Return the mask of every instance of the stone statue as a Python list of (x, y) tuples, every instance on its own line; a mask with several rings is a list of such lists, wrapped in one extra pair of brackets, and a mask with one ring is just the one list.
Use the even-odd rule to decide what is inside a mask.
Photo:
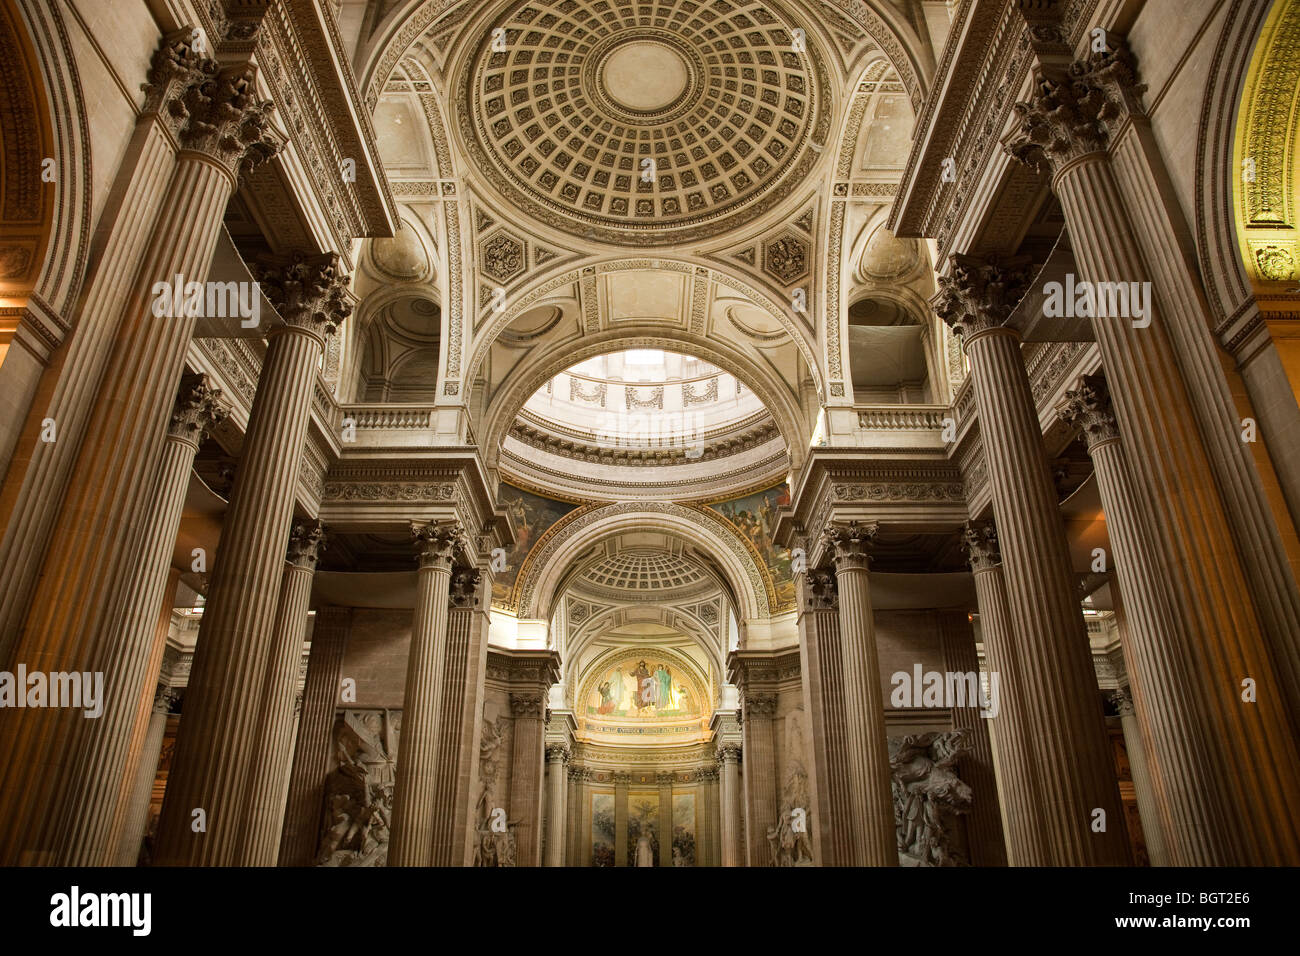
[(383, 866), (386, 861), (393, 798), (396, 737), (389, 711), (344, 711), (336, 720), (334, 735), (337, 766), (326, 779), (324, 795), (324, 817), (316, 865), (332, 867)]
[(890, 739), (893, 796), (900, 862), (903, 866), (960, 866), (968, 864), (955, 842), (953, 823), (955, 816), (969, 812), (972, 802), (972, 790), (957, 775), (954, 764), (962, 757), (971, 753), (967, 730), (935, 732)]
[(480, 793), (476, 807), (477, 833), (473, 863), (474, 867), (512, 867), (516, 865), (516, 822), (503, 821), (497, 811), (496, 791), (507, 732), (505, 718), (490, 719), (485, 713), (480, 740), (479, 764), (480, 780)]
[(653, 846), (647, 834), (643, 833), (638, 838), (636, 846), (635, 861), (635, 866), (640, 867), (653, 867), (655, 864)]
[(809, 815), (807, 792), (807, 775), (801, 764), (794, 763), (783, 791), (777, 823), (766, 831), (771, 856), (770, 865), (780, 867), (813, 865), (812, 849), (807, 830)]

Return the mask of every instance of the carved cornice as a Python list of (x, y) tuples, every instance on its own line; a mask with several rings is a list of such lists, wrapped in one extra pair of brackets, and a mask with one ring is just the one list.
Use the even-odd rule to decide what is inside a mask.
[(327, 547), (327, 537), (323, 523), (318, 520), (295, 522), (292, 529), (287, 550), (286, 560), (295, 567), (314, 572), (320, 554)]
[(1075, 389), (1067, 391), (1063, 400), (1057, 407), (1056, 411), (1061, 420), (1080, 429), (1085, 436), (1090, 454), (1099, 446), (1119, 439), (1118, 427), (1106, 382), (1103, 376), (1094, 374), (1082, 377)]
[(1003, 327), (1024, 295), (1032, 278), (1029, 258), (1024, 256), (1007, 259), (991, 256), (983, 258), (954, 254), (950, 259), (950, 272), (938, 278), (939, 291), (932, 300), (936, 314), (951, 327), (967, 347), (971, 338), (980, 333)]
[(168, 434), (197, 446), (202, 444), (209, 430), (225, 421), (230, 411), (229, 405), (224, 401), (221, 389), (217, 388), (209, 376), (201, 375), (187, 375), (183, 378), (168, 426)]

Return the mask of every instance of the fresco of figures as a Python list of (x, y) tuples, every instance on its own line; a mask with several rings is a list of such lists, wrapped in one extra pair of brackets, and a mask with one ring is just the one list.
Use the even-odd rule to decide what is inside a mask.
[(792, 606), (794, 601), (794, 588), (789, 553), (775, 545), (773, 537), (779, 509), (791, 505), (788, 485), (783, 483), (766, 490), (728, 501), (714, 503), (708, 506), (727, 519), (753, 546), (771, 573), (778, 608)]
[(651, 658), (625, 661), (613, 666), (600, 677), (588, 698), (586, 706), (586, 714), (610, 717), (648, 718), (665, 717), (688, 717), (700, 714), (700, 707), (688, 685), (679, 675), (675, 676), (672, 663)]
[(560, 519), (575, 509), (575, 505), (540, 496), (504, 483), (500, 485), (500, 506), (510, 514), (515, 528), (515, 543), (506, 556), (506, 567), (493, 574), (493, 603), (502, 606), (512, 606), (513, 592), (520, 568), (537, 541)]

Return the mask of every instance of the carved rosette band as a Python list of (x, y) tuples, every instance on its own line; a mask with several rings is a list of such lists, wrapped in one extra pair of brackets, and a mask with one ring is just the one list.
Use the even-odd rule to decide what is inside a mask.
[(320, 553), (324, 551), (327, 545), (327, 537), (323, 523), (318, 520), (295, 522), (291, 532), (286, 555), (286, 560), (295, 567), (311, 571), (315, 570)]
[(224, 421), (229, 416), (230, 408), (222, 399), (222, 390), (214, 386), (207, 375), (185, 375), (182, 381), (168, 427), (168, 435), (199, 446), (203, 443), (209, 430)]
[(964, 527), (962, 535), (963, 548), (966, 552), (972, 571), (976, 573), (993, 569), (1001, 563), (1001, 558), (995, 525), (991, 522), (968, 522)]
[(1027, 291), (1031, 278), (1031, 261), (1026, 255), (1003, 260), (995, 255), (982, 258), (954, 254), (950, 259), (949, 274), (938, 277), (939, 291), (930, 301), (936, 313), (968, 347), (972, 336), (1003, 327)]
[(846, 522), (835, 522), (827, 526), (822, 535), (822, 545), (831, 549), (837, 573), (849, 570), (868, 570), (870, 562), (870, 552), (879, 533), (879, 524), (874, 522), (861, 522), (854, 520)]
[(539, 719), (543, 717), (545, 705), (545, 697), (540, 694), (521, 694), (511, 693), (510, 698), (511, 715), (517, 718), (525, 717)]
[(1029, 101), (1013, 105), (1020, 122), (1020, 137), (1006, 146), (1011, 157), (1041, 172), (1058, 172), (1070, 162), (1092, 154), (1104, 153), (1119, 124), (1127, 115), (1142, 115), (1141, 97), (1147, 88), (1138, 82), (1135, 59), (1123, 40), (1114, 34), (1106, 34), (1107, 49), (1073, 63), (1065, 70), (1038, 70)]
[(185, 28), (167, 36), (155, 52), (144, 88), (147, 96), (146, 109), (158, 113), (169, 125), (184, 149), (205, 154), (240, 179), (274, 156), (280, 146), (271, 138), (270, 115), (275, 106), (256, 97), (256, 69), (248, 64), (224, 69), (214, 60), (197, 52), (192, 45), (193, 28)]
[(1090, 454), (1099, 446), (1119, 439), (1118, 428), (1106, 382), (1102, 375), (1088, 375), (1082, 377), (1076, 389), (1066, 391), (1064, 398), (1056, 410), (1059, 417), (1065, 423), (1079, 427), (1085, 437)]
[(342, 269), (340, 257), (334, 253), (311, 255), (296, 253), (289, 257), (267, 257), (256, 263), (253, 267), (262, 292), (288, 326), (324, 337), (333, 333), (352, 311), (348, 296), (349, 277)]
[(412, 522), (411, 533), (420, 569), (439, 569), (450, 570), (457, 550), (464, 547), (465, 537), (463, 527), (458, 523), (448, 523), (432, 522), (424, 523)]

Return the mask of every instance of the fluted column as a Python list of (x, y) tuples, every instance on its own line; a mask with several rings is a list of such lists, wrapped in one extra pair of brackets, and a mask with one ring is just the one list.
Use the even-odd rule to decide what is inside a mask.
[(659, 857), (658, 866), (670, 868), (673, 864), (672, 857), (673, 815), (672, 800), (674, 775), (668, 772), (657, 772), (656, 779), (659, 795)]
[(444, 655), (442, 716), (439, 728), (439, 773), (435, 807), (433, 866), (467, 866), (472, 862), (475, 831), (473, 815), (478, 783), (479, 747), (487, 655), (491, 583), (489, 574), (473, 569), (463, 568), (452, 571), (446, 647)]
[(559, 867), (564, 865), (564, 851), (567, 815), (566, 800), (566, 774), (565, 769), (569, 756), (569, 748), (561, 744), (546, 745), (547, 775), (547, 816), (545, 866)]
[[(340, 271), (337, 255), (270, 259), (256, 268), (262, 291), (286, 324), (271, 331), (225, 519), (187, 692), (185, 718), (180, 729), (159, 830), (157, 862), (164, 865), (231, 865), (239, 859), (243, 808), (261, 716), (261, 694), (275, 633), (275, 616), (317, 366), (327, 336), (351, 310), (346, 300), (347, 277)], [(205, 810), (207, 832), (191, 829), (195, 808)]]
[(898, 866), (898, 856), (891, 784), (891, 776), (880, 673), (869, 584), (869, 551), (879, 526), (854, 522), (834, 523), (823, 532), (823, 540), (833, 553), (840, 610), (840, 642), (843, 679), (844, 742), (847, 818), (843, 823), (854, 828), (852, 866)]
[(1039, 422), (1021, 355), (1019, 334), (1006, 324), (1029, 282), (1029, 262), (954, 256), (935, 300), (937, 312), (959, 334), (970, 361), (1014, 635), (1021, 658), (1022, 689), (1037, 767), (1042, 780), (1043, 822), (1055, 865), (1122, 865), (1130, 862), (1117, 782), (1059, 504), (1045, 456)]
[[(66, 397), (80, 408), (85, 431), (71, 466), (65, 447), (78, 447), (77, 436), (64, 433), (48, 468), (34, 460), (27, 477), (44, 474), (49, 483), (24, 482), (34, 496), (61, 495), (61, 505), (48, 497), (15, 511), (4, 547), (0, 617), (0, 647), (11, 671), (20, 663), (35, 671), (102, 672), (111, 681), (132, 666), (106, 647), (107, 621), (122, 605), (141, 542), (141, 516), (150, 514), (163, 439), (196, 318), (154, 314), (154, 285), (181, 273), (187, 281), (206, 277), (224, 212), (240, 170), (273, 152), (265, 138), (270, 106), (256, 99), (251, 69), (221, 72), (214, 61), (196, 57), (182, 45), (162, 49), (150, 74), (149, 97), (181, 147), (154, 226), (111, 343), (111, 353), (101, 380), (78, 383), (97, 390), (87, 412), (84, 397)], [(0, 846), (0, 864), (56, 862), (65, 813), (51, 814), (55, 790), (66, 777), (67, 746), (51, 746), (52, 741), (76, 741), (93, 724), (72, 708), (39, 708), (0, 723)]]
[(812, 808), (812, 840), (816, 861), (822, 866), (846, 866), (854, 859), (853, 840), (854, 827), (850, 824), (845, 737), (844, 671), (841, 657), (839, 607), (834, 573), (809, 571), (795, 579), (799, 600), (800, 659), (804, 704), (811, 726), (813, 772), (810, 781)]
[(630, 773), (614, 773), (613, 777), (615, 785), (615, 867), (624, 867), (628, 865), (628, 789), (630, 782)]
[(340, 696), (344, 654), (353, 611), (347, 607), (326, 606), (318, 608), (312, 636), (301, 714), (299, 718), (278, 859), (279, 866), (310, 866), (317, 848), (325, 781), (330, 769), (331, 753), (331, 733)]
[(778, 814), (778, 785), (773, 725), (778, 701), (774, 694), (756, 693), (745, 689), (743, 700), (744, 707), (742, 728), (746, 763), (745, 786), (746, 813), (745, 850), (747, 865), (753, 867), (770, 865), (770, 850), (766, 836), (768, 827), (776, 826)]
[(131, 790), (123, 812), (123, 826), (115, 847), (111, 865), (125, 867), (136, 866), (147, 825), (150, 804), (169, 712), (172, 705), (179, 698), (179, 690), (158, 684), (151, 705), (146, 731), (135, 766), (134, 777), (131, 782)]
[(240, 863), (245, 866), (271, 866), (276, 863), (281, 837), (292, 758), (295, 701), (313, 579), (319, 554), (325, 547), (325, 530), (320, 520), (296, 523), (291, 533), (275, 622), (275, 637), (266, 666), (260, 733), (251, 760), (244, 842)]
[(975, 584), (986, 667), (990, 675), (998, 674), (999, 683), (998, 713), (989, 720), (1001, 806), (1006, 824), (1005, 835), (1008, 861), (1011, 866), (1044, 866), (1050, 862), (1050, 848), (1041, 823), (1042, 806), (1026, 703), (1023, 698), (1029, 685), (1021, 678), (1020, 652), (1016, 645), (995, 529), (991, 523), (966, 525), (963, 537)]
[(579, 829), (575, 846), (577, 855), (575, 865), (589, 867), (592, 862), (592, 847), (591, 843), (592, 827), (592, 804), (591, 783), (594, 773), (589, 767), (582, 767), (579, 781), (579, 797), (580, 801), (579, 820)]
[(722, 867), (722, 837), (721, 814), (720, 781), (720, 766), (716, 764), (709, 770), (708, 786), (710, 811), (709, 816), (709, 866), (714, 867)]
[(563, 852), (565, 866), (579, 866), (577, 845), (580, 831), (580, 792), (581, 768), (572, 764), (567, 769), (567, 789), (565, 802), (566, 810), (565, 840)]
[(1112, 693), (1111, 698), (1119, 714), (1134, 788), (1139, 818), (1142, 824), (1143, 837), (1152, 866), (1169, 866), (1169, 855), (1165, 840), (1164, 828), (1159, 821), (1158, 805), (1149, 772), (1143, 736), (1136, 713), (1133, 699), (1129, 688), (1121, 688)]
[(428, 866), (432, 863), (440, 717), (442, 709), (444, 654), (452, 562), (457, 549), (463, 546), (464, 531), (459, 524), (433, 522), (411, 526), (420, 562), (403, 705), (402, 726), (396, 772), (388, 866)]
[[(1174, 656), (1181, 657), (1212, 733), (1205, 740), (1228, 766), (1240, 769), (1211, 785), (1230, 788), (1232, 810), (1224, 824), (1227, 860), (1237, 864), (1294, 864), (1300, 861), (1300, 828), (1291, 809), (1300, 804), (1300, 759), (1294, 734), (1299, 632), (1280, 602), (1266, 593), (1273, 578), (1266, 567), (1247, 574), (1232, 535), (1244, 531), (1224, 507), (1211, 459), (1219, 453), (1217, 440), (1205, 442), (1194, 417), (1196, 387), (1178, 373), (1194, 344), (1185, 341), (1177, 307), (1153, 297), (1140, 327), (1121, 317), (1091, 319), (1106, 372), (1125, 461), (1132, 478), (1132, 502), (1156, 557), (1172, 626), (1180, 638)], [(1038, 76), (1031, 102), (1017, 105), (1025, 138), (1013, 148), (1019, 158), (1049, 170), (1067, 220), (1079, 270), (1087, 282), (1146, 282), (1146, 254), (1140, 245), (1106, 150), (1113, 120), (1126, 114), (1137, 94), (1131, 60), (1119, 49), (1072, 67), (1069, 76)], [(1159, 742), (1152, 738), (1153, 775), (1163, 777)], [(1143, 682), (1133, 687), (1140, 716), (1145, 710)], [(1171, 820), (1170, 849), (1177, 859), (1181, 841)], [(1237, 434), (1240, 423), (1225, 416), (1218, 425)], [(1242, 701), (1244, 680), (1253, 681), (1254, 699)], [(1187, 841), (1202, 823), (1183, 824)], [(1246, 455), (1238, 442), (1231, 453)], [(1218, 850), (1197, 850), (1223, 858)]]
[(716, 865), (712, 855), (713, 835), (716, 825), (713, 816), (714, 812), (712, 786), (716, 776), (716, 770), (706, 767), (698, 770), (695, 775), (696, 785), (697, 824), (696, 833), (696, 867), (710, 867)]
[(120, 602), (114, 610), (102, 639), (103, 660), (117, 662), (104, 686), (103, 716), (88, 723), (67, 757), (69, 765), (86, 768), (75, 775), (65, 775), (49, 813), (60, 820), (56, 858), (65, 865), (109, 865), (114, 861), (136, 787), (137, 767), (142, 760), (156, 769), (156, 751), (151, 757), (144, 751), (171, 615), (171, 599), (176, 583), (171, 561), (195, 455), (209, 428), (223, 421), (229, 410), (206, 376), (189, 376), (184, 380), (171, 417), (155, 480), (155, 492)]
[[(967, 731), (972, 752), (959, 763), (960, 777), (970, 786), (973, 798), (970, 813), (966, 816), (971, 862), (980, 866), (1007, 866), (1006, 842), (1004, 838), (987, 719), (982, 715), (980, 700), (966, 701), (966, 706), (952, 708), (953, 729)], [(940, 634), (946, 671), (979, 674), (979, 664), (972, 627), (965, 611), (947, 609), (938, 611)], [(989, 702), (995, 706), (1000, 703), (1002, 678), (998, 677), (998, 700)]]
[(510, 807), (512, 822), (516, 822), (517, 866), (541, 866), (541, 826), (544, 743), (545, 694), (540, 691), (521, 693), (511, 693), (510, 700), (513, 724), (511, 788)]
[(724, 745), (718, 748), (718, 758), (720, 766), (721, 810), (721, 865), (725, 867), (741, 866), (739, 828), (740, 808), (739, 763), (740, 749), (733, 745)]

